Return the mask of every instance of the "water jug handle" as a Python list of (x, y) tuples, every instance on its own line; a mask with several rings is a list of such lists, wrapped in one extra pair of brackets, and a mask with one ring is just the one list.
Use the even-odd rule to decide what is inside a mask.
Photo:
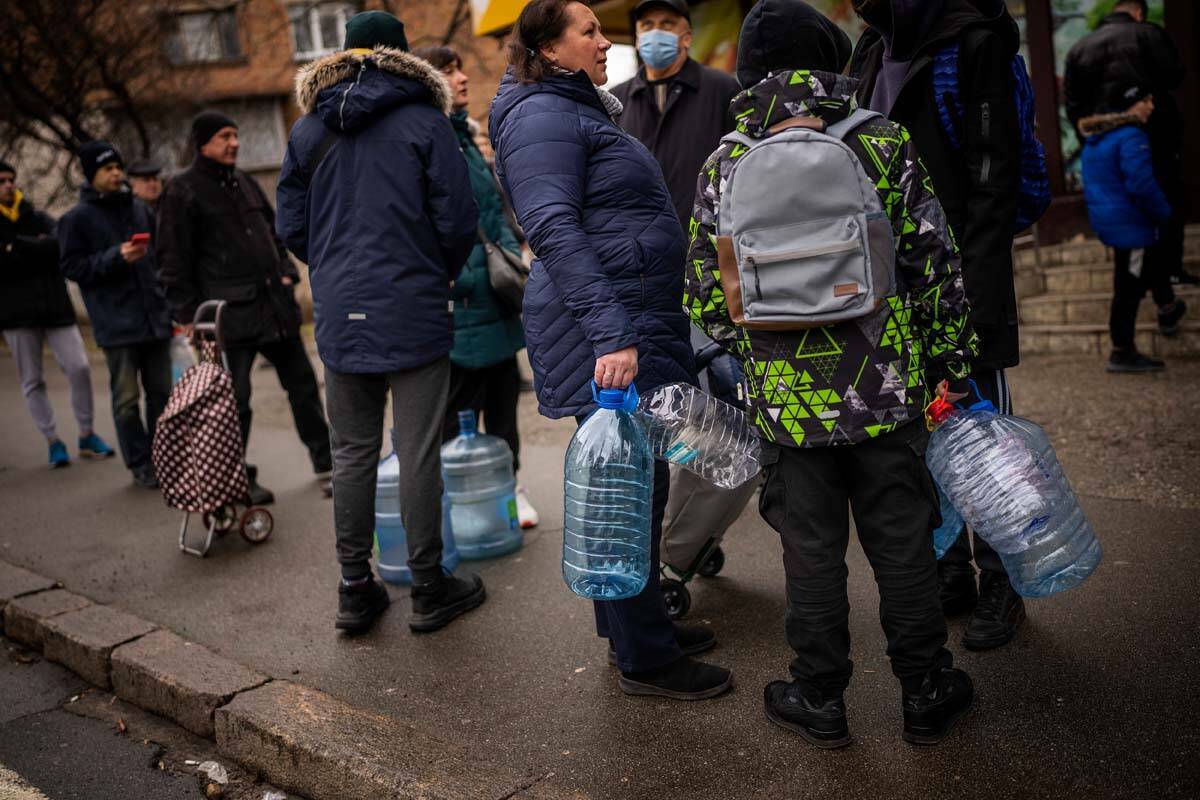
[[(624, 390), (624, 399), (622, 410), (631, 413), (636, 412), (640, 398), (636, 388), (636, 384), (632, 382)], [(590, 381), (590, 386), (593, 399), (595, 403), (599, 404), (599, 387), (594, 379)]]
[(967, 410), (973, 411), (977, 411), (981, 410), (995, 412), (997, 410), (993, 403), (982, 396), (974, 379), (972, 377), (968, 382), (974, 395), (979, 399), (976, 402), (967, 407)]

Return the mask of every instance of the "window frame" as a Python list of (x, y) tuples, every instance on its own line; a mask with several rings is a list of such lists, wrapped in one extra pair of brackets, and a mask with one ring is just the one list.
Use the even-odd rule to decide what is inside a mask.
[[(227, 64), (242, 61), (246, 58), (236, 4), (220, 8), (202, 9), (188, 9), (174, 14), (176, 28), (165, 43), (168, 60), (177, 67)], [(184, 19), (207, 17), (219, 51), (214, 57), (196, 57), (195, 48), (188, 46), (189, 39), (184, 28)]]
[[(334, 7), (339, 22), (340, 30), (344, 32), (346, 24), (360, 9), (360, 4), (349, 0), (314, 0), (310, 2), (295, 2), (288, 5), (288, 30), (293, 52), (293, 59), (299, 62), (310, 61), (334, 53), (341, 49), (341, 42), (326, 43), (323, 39), (320, 22), (322, 7)], [(297, 21), (292, 14), (297, 11), (306, 18), (310, 43), (314, 45), (313, 49), (301, 51), (295, 33)]]

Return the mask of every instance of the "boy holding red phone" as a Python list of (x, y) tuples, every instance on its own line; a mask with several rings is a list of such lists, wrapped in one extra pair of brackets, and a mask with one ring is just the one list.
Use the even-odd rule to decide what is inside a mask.
[[(87, 182), (81, 189), (80, 202), (63, 217), (59, 226), (60, 266), (64, 275), (79, 285), (92, 325), (94, 337), (104, 351), (110, 374), (113, 416), (121, 454), (137, 485), (157, 489), (150, 453), (155, 424), (166, 403), (171, 387), (169, 348), (171, 325), (167, 303), (157, 275), (150, 233), (154, 225), (153, 215), (145, 204), (134, 197), (127, 186), (120, 154), (109, 142), (95, 141), (83, 144), (78, 155)], [(144, 421), (140, 411), (144, 391), (146, 412)]]

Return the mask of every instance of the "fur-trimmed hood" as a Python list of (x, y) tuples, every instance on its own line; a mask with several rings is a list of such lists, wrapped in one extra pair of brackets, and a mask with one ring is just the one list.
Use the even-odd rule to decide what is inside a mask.
[(1080, 132), (1086, 137), (1096, 136), (1128, 125), (1140, 125), (1140, 120), (1134, 115), (1123, 112), (1116, 113), (1105, 113), (1088, 116), (1080, 119), (1078, 125)]
[(379, 46), (369, 52), (353, 50), (339, 52), (317, 60), (301, 69), (296, 76), (295, 91), (297, 103), (304, 113), (315, 113), (329, 125), (340, 130), (354, 130), (378, 113), (409, 102), (425, 101), (449, 115), (452, 108), (452, 96), (448, 85), (442, 75), (429, 63), (409, 53), (393, 48)]

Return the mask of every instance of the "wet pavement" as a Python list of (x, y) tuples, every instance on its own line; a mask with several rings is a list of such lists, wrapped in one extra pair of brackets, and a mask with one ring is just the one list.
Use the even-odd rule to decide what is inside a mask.
[[(271, 370), (256, 370), (255, 425), (249, 455), (276, 496), (274, 536), (258, 548), (230, 535), (202, 561), (175, 549), (180, 513), (165, 507), (156, 493), (135, 488), (119, 462), (79, 463), (53, 474), (43, 467), (45, 450), (24, 409), (11, 359), (0, 358), (0, 403), (6, 447), (0, 455), (1, 558), (63, 581), (70, 589), (145, 617), (272, 676), (298, 681), (464, 745), (481, 758), (554, 773), (554, 781), (597, 798), (962, 797), (1196, 797), (1199, 793), (1200, 634), (1197, 630), (1196, 568), (1200, 557), (1195, 511), (1200, 505), (1200, 362), (1178, 361), (1162, 376), (1107, 376), (1099, 358), (1034, 358), (1011, 373), (1015, 408), (1048, 427), (1105, 550), (1098, 572), (1078, 589), (1028, 604), (1029, 618), (1015, 643), (993, 653), (968, 653), (958, 643), (964, 620), (950, 621), (951, 650), (977, 684), (977, 707), (942, 746), (919, 750), (900, 741), (899, 690), (886, 661), (874, 582), (857, 542), (849, 553), (854, 675), (847, 699), (854, 744), (841, 752), (820, 752), (763, 720), (761, 686), (786, 674), (789, 652), (783, 638), (783, 580), (778, 539), (750, 508), (727, 537), (727, 564), (720, 577), (694, 581), (691, 620), (711, 623), (722, 641), (710, 659), (735, 669), (737, 687), (722, 699), (692, 704), (624, 696), (591, 625), (591, 607), (566, 590), (560, 578), (562, 453), (574, 424), (539, 419), (531, 395), (522, 395), (524, 483), (544, 522), (512, 557), (474, 564), (488, 585), (489, 602), (438, 634), (417, 637), (407, 630), (408, 594), (393, 587), (394, 603), (373, 634), (352, 640), (334, 634), (336, 582), (330, 502), (321, 497), (288, 417), (286, 401)], [(99, 432), (112, 438), (103, 364), (94, 360)], [(63, 434), (74, 435), (63, 380), (51, 368), (49, 379)]]

